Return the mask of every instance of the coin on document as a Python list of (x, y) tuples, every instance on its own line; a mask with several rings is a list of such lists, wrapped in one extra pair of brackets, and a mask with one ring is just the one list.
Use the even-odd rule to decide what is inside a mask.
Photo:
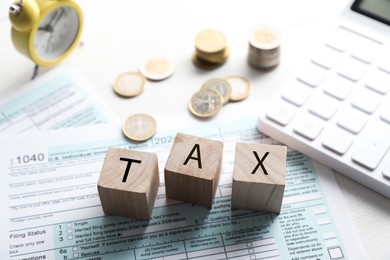
[(188, 105), (190, 112), (196, 116), (204, 118), (206, 117), (210, 117), (216, 114), (221, 108), (223, 104), (223, 99), (221, 95), (215, 90), (211, 89), (201, 89), (192, 96), (190, 101)]
[(220, 78), (213, 78), (208, 80), (202, 85), (201, 89), (211, 89), (215, 90), (222, 96), (223, 100), (223, 104), (227, 103), (229, 101), (231, 94), (231, 87), (228, 81), (224, 79)]
[(118, 75), (113, 85), (113, 88), (116, 93), (122, 96), (127, 97), (133, 97), (138, 95), (143, 92), (144, 89), (146, 84), (146, 80), (145, 77), (140, 74), (136, 72), (125, 72), (119, 75)]
[(197, 52), (206, 53), (214, 53), (223, 52), (226, 46), (226, 39), (224, 34), (218, 31), (214, 30), (205, 30), (199, 33), (198, 33), (195, 39), (195, 47)]
[(231, 92), (230, 101), (240, 101), (248, 97), (251, 92), (252, 88), (252, 86), (249, 80), (241, 76), (229, 76), (225, 78), (229, 83), (231, 87)]
[(128, 117), (125, 121), (122, 127), (122, 130), (125, 136), (130, 139), (134, 141), (139, 141), (139, 142), (148, 140), (150, 138), (156, 133), (157, 125), (156, 120), (151, 116), (147, 114), (143, 114), (141, 113), (139, 114), (134, 114)]
[(154, 57), (147, 60), (140, 65), (139, 70), (147, 79), (155, 81), (159, 81), (167, 78), (173, 74), (174, 70), (174, 66), (172, 62), (168, 59), (163, 57)]

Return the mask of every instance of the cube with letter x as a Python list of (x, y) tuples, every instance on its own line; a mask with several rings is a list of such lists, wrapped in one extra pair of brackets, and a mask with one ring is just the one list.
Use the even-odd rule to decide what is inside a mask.
[(103, 210), (107, 214), (149, 220), (151, 216), (159, 185), (159, 176), (157, 155), (153, 153), (115, 148), (109, 148), (106, 155), (101, 171), (98, 183), (98, 190)]
[(222, 164), (223, 150), (223, 142), (179, 133), (176, 136), (164, 169), (166, 193), (166, 197), (168, 198), (205, 206), (211, 208), (220, 177)]
[(280, 212), (285, 186), (287, 147), (278, 145), (270, 145), (255, 143), (246, 143), (240, 142), (236, 144), (234, 167), (233, 174), (232, 194), (231, 203), (232, 208), (244, 209), (257, 211)]

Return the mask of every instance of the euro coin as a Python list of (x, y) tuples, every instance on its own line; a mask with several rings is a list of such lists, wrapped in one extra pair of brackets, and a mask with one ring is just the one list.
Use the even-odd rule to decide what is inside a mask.
[(140, 72), (148, 79), (150, 80), (157, 81), (165, 79), (172, 75), (174, 71), (174, 67), (171, 61), (165, 58), (161, 57), (154, 57), (147, 60), (143, 63), (141, 65), (139, 68)]
[(113, 88), (116, 93), (122, 96), (127, 97), (133, 97), (138, 95), (143, 92), (144, 89), (146, 84), (146, 80), (145, 77), (140, 74), (136, 72), (125, 72), (119, 75), (118, 75), (113, 85)]
[(195, 46), (197, 51), (205, 53), (216, 53), (220, 52), (224, 50), (226, 46), (226, 39), (224, 34), (218, 31), (214, 30), (204, 30), (197, 35), (195, 39)]
[(198, 52), (197, 51), (197, 56), (201, 59), (211, 63), (220, 64), (220, 65), (224, 64), (227, 60), (230, 54), (230, 48), (228, 47), (226, 47), (223, 52), (221, 52), (213, 54), (206, 54)]
[(205, 60), (200, 57), (195, 53), (194, 52), (192, 59), (193, 64), (197, 67), (201, 69), (207, 70), (211, 70), (219, 67), (223, 64), (221, 63), (216, 63), (210, 62), (206, 60)]
[(249, 40), (251, 45), (259, 49), (263, 49), (268, 50), (273, 49), (279, 46), (280, 44), (280, 34), (279, 30), (270, 26), (260, 26), (252, 29), (252, 32)]
[(139, 141), (139, 142), (148, 140), (149, 139), (156, 133), (157, 125), (156, 120), (151, 116), (147, 114), (141, 114), (143, 113), (139, 114), (134, 114), (128, 117), (125, 121), (122, 127), (122, 130), (125, 136), (131, 140), (135, 141)]
[(220, 78), (215, 78), (208, 80), (202, 85), (201, 89), (212, 89), (216, 91), (222, 96), (223, 100), (223, 104), (227, 103), (229, 101), (231, 94), (231, 87), (228, 81), (225, 80)]
[(231, 87), (231, 90), (230, 101), (239, 101), (243, 100), (248, 97), (251, 92), (252, 88), (252, 86), (249, 80), (243, 77), (239, 76), (229, 76), (225, 78), (229, 83)]
[(190, 101), (188, 105), (190, 112), (196, 116), (204, 118), (213, 116), (214, 115), (221, 109), (223, 103), (223, 99), (221, 95), (216, 91), (212, 89), (201, 89), (192, 96)]
[(253, 28), (249, 39), (248, 60), (249, 64), (257, 68), (266, 69), (274, 67), (279, 64), (280, 58), (280, 44), (281, 38), (279, 30), (273, 27), (264, 25), (265, 26), (261, 26)]

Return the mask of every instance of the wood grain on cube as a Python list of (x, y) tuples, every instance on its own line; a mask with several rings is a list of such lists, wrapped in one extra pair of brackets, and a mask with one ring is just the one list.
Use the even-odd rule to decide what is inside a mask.
[(221, 172), (223, 152), (223, 142), (180, 133), (179, 132), (176, 136), (164, 169), (165, 178), (166, 196), (168, 198), (205, 206), (211, 208), (218, 184)]
[(238, 142), (236, 146), (233, 175), (232, 194), (232, 208), (244, 209), (257, 211), (280, 212), (285, 186), (287, 147), (278, 145), (270, 145), (255, 143), (248, 143)]
[(157, 155), (153, 153), (115, 148), (110, 148), (107, 152), (102, 168), (98, 184), (98, 190), (103, 210), (107, 214), (149, 220), (151, 216), (159, 185), (159, 177)]

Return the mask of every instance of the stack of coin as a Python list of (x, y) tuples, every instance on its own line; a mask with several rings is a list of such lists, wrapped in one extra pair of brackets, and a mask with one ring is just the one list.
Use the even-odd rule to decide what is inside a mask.
[(250, 93), (251, 89), (251, 85), (249, 81), (243, 77), (237, 76), (229, 76), (224, 79), (220, 78), (213, 78), (208, 80), (202, 85), (200, 90), (194, 94), (189, 102), (188, 106), (191, 113), (198, 117), (206, 118), (214, 115), (219, 112), (223, 105), (231, 101), (240, 101), (246, 98)]
[(226, 43), (226, 38), (224, 34), (218, 31), (212, 30), (206, 30), (201, 32), (196, 36), (195, 41), (195, 52), (193, 55), (193, 63), (197, 66), (203, 69), (213, 69), (218, 67), (224, 64), (228, 58), (230, 50)]
[(252, 29), (251, 34), (249, 38), (248, 63), (252, 66), (259, 69), (269, 69), (274, 67), (278, 65), (280, 60), (280, 34), (279, 30), (273, 27), (269, 26), (260, 26)]

